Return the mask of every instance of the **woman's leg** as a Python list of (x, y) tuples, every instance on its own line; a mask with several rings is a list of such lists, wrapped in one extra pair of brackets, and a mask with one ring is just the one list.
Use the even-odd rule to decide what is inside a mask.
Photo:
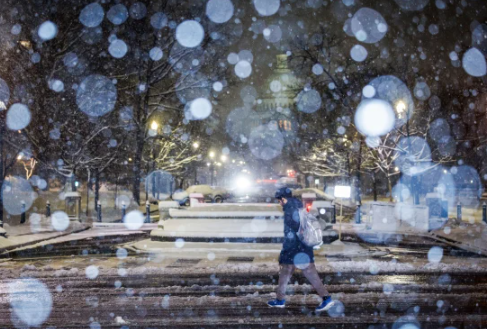
[(295, 266), (291, 264), (282, 264), (280, 269), (278, 286), (276, 294), (277, 294), (277, 300), (281, 300), (285, 299), (287, 285), (290, 279), (291, 278), (295, 268)]
[(319, 276), (314, 263), (310, 263), (308, 267), (307, 268), (302, 270), (303, 273), (308, 280), (315, 289), (320, 297), (330, 296), (329, 295), (329, 293), (323, 284)]

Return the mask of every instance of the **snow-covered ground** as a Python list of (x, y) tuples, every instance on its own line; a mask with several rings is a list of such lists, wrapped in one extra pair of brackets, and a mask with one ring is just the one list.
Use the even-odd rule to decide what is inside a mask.
[(59, 231), (53, 229), (51, 225), (47, 224), (41, 225), (37, 225), (33, 228), (28, 224), (21, 226), (14, 226), (4, 225), (8, 236), (4, 237), (0, 236), (0, 251), (9, 250), (26, 245), (30, 246), (37, 243), (42, 243), (45, 241), (59, 237), (68, 235), (86, 230), (92, 226), (87, 223), (81, 223), (74, 221), (69, 223), (69, 225), (65, 230)]

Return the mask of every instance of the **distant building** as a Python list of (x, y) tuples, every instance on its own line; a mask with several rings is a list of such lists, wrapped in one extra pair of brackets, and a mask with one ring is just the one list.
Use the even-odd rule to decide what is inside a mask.
[(256, 111), (264, 124), (275, 122), (279, 129), (286, 139), (286, 144), (295, 142), (296, 133), (298, 128), (298, 124), (296, 117), (298, 114), (295, 101), (297, 95), (302, 89), (302, 83), (293, 73), (289, 68), (288, 63), (288, 56), (284, 54), (277, 55), (277, 64), (273, 72), (264, 85), (260, 100), (256, 107)]

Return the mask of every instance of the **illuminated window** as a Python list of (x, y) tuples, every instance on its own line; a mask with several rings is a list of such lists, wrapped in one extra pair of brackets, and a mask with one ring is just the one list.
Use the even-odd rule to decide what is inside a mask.
[(291, 131), (291, 122), (287, 120), (279, 120), (279, 125), (280, 129), (287, 131)]

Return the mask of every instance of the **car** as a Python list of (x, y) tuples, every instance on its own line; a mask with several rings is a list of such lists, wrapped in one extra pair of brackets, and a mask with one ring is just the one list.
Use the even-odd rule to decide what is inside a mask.
[(189, 187), (185, 190), (179, 190), (173, 193), (172, 199), (179, 202), (181, 206), (190, 206), (190, 194), (202, 194), (206, 203), (222, 203), (231, 197), (231, 195), (228, 190), (222, 187), (213, 186), (205, 185), (194, 185)]
[(256, 185), (250, 186), (243, 188), (236, 188), (232, 190), (232, 197), (231, 202), (240, 203), (269, 203), (274, 201), (274, 197), (276, 189), (277, 188), (273, 185), (266, 184), (268, 185)]

